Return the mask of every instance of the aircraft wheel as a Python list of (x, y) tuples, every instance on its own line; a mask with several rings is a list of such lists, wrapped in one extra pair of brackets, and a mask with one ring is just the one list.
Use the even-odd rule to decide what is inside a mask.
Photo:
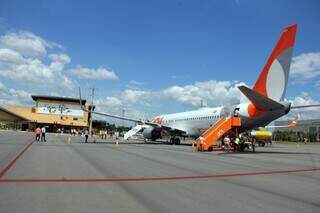
[(173, 145), (174, 143), (174, 138), (170, 138), (170, 144)]
[(200, 150), (198, 151), (203, 152), (204, 152), (204, 145), (202, 143), (200, 146)]
[(180, 138), (176, 138), (175, 137), (174, 142), (176, 145), (180, 145)]

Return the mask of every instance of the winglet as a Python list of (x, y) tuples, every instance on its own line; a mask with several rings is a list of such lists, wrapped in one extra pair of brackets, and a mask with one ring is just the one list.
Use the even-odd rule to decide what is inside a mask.
[(299, 119), (300, 119), (301, 115), (301, 113), (298, 113), (295, 119), (290, 123), (289, 127), (292, 128), (296, 127), (297, 124)]

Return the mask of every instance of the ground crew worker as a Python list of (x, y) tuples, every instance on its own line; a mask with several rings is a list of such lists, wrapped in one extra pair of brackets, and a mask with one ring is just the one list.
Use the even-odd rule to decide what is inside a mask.
[(45, 133), (46, 135), (46, 129), (44, 125), (41, 129), (41, 142), (46, 142)]
[(40, 127), (37, 127), (35, 130), (36, 137), (36, 141), (40, 141), (40, 137), (41, 131)]
[(241, 152), (244, 150), (244, 146), (245, 140), (243, 136), (241, 136), (239, 142), (239, 148)]
[(252, 139), (252, 151), (255, 152), (255, 150), (256, 138), (254, 136)]
[(234, 141), (234, 151), (239, 151), (239, 146), (240, 142), (239, 137), (236, 137)]

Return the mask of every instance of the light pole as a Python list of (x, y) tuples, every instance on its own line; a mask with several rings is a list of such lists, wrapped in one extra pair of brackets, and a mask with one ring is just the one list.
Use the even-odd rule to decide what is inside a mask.
[(91, 88), (91, 100), (90, 113), (89, 128), (89, 135), (93, 136), (92, 135), (92, 118), (93, 106), (94, 92), (94, 88)]
[[(122, 109), (122, 117), (124, 117), (125, 113), (125, 109)], [(122, 118), (122, 126), (124, 126), (124, 120)]]

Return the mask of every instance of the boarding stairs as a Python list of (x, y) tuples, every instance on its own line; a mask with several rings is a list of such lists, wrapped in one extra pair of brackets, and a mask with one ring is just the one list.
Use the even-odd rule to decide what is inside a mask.
[(146, 127), (143, 125), (136, 125), (135, 127), (131, 129), (127, 132), (124, 134), (124, 140), (127, 140), (138, 133), (140, 131)]
[(198, 138), (196, 140), (194, 147), (196, 151), (210, 151), (220, 138), (226, 133), (231, 130), (235, 130), (241, 126), (241, 121), (240, 117), (236, 116), (229, 116), (227, 117), (223, 117), (214, 124), (207, 130)]

